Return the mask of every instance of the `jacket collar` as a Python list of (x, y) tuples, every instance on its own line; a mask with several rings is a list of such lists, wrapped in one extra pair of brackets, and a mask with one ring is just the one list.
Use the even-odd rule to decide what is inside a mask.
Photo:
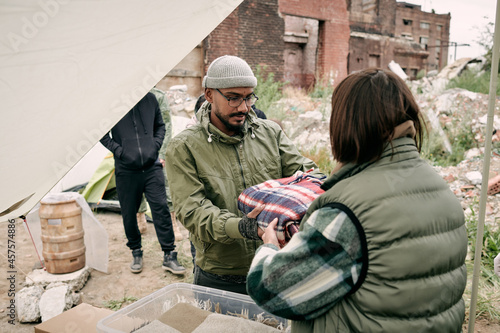
[(375, 165), (381, 165), (397, 161), (401, 158), (394, 154), (399, 151), (407, 150), (406, 148), (413, 153), (412, 157), (417, 157), (419, 156), (414, 139), (407, 137), (402, 137), (393, 140), (387, 144), (380, 159), (376, 161), (359, 164), (349, 163), (344, 165), (337, 171), (332, 174), (323, 184), (321, 188), (326, 191), (342, 180), (350, 177), (362, 172), (362, 171)]
[(227, 144), (239, 144), (242, 140), (248, 136), (255, 137), (254, 132), (259, 126), (256, 121), (257, 117), (253, 109), (249, 110), (244, 126), (241, 132), (234, 136), (229, 136), (220, 130), (210, 122), (211, 103), (205, 102), (198, 111), (196, 115), (200, 125), (206, 133), (207, 137), (207, 141), (210, 143), (215, 141)]

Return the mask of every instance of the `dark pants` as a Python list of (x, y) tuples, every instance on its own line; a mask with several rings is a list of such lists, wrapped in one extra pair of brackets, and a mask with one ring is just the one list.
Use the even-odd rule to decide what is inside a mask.
[(212, 274), (205, 272), (195, 265), (194, 272), (194, 278), (193, 283), (196, 285), (228, 291), (243, 294), (247, 294), (246, 287), (246, 283), (237, 283), (225, 281), (218, 278)]
[(175, 248), (175, 239), (170, 212), (167, 205), (167, 200), (162, 166), (159, 162), (148, 168), (141, 171), (116, 170), (116, 185), (126, 237), (128, 238), (127, 246), (132, 250), (141, 248), (141, 235), (139, 230), (136, 216), (141, 202), (142, 194), (144, 193), (151, 209), (154, 225), (161, 248), (164, 252), (172, 252)]
[(193, 268), (193, 272), (194, 274), (196, 263), (195, 265), (196, 250), (193, 243), (190, 240), (190, 248), (192, 256)]

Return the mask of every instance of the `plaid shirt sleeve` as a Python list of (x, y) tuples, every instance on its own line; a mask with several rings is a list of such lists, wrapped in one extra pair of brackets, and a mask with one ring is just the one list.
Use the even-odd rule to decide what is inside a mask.
[(325, 313), (330, 309), (351, 290), (357, 281), (361, 271), (362, 265), (361, 259), (362, 253), (360, 238), (356, 227), (345, 212), (337, 208), (325, 207), (312, 213), (305, 223), (303, 230), (295, 234), (287, 245), (279, 251), (275, 245), (265, 244), (259, 248), (253, 260), (247, 279), (247, 289), (249, 294), (260, 307), (280, 317), (297, 320), (308, 320), (313, 319)]

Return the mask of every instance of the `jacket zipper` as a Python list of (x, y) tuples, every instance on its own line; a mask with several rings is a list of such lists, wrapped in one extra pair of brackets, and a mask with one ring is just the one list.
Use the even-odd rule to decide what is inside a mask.
[(141, 148), (140, 143), (137, 126), (135, 118), (136, 116), (136, 111), (134, 107), (133, 114), (133, 120), (134, 128), (136, 136), (138, 147), (141, 162), (141, 166), (145, 165), (144, 164), (142, 153), (142, 149)]
[[(246, 184), (242, 167), (241, 162), (239, 155), (238, 148), (235, 147), (237, 146), (233, 146), (236, 151), (237, 159), (238, 159), (238, 163), (240, 170), (243, 182), (244, 188), (245, 189), (247, 188)], [(239, 148), (241, 151), (243, 147), (243, 143), (240, 143)]]

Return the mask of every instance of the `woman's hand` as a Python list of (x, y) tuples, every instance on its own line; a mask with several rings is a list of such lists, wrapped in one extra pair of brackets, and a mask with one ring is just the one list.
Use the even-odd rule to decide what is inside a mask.
[(264, 242), (264, 244), (273, 244), (280, 248), (281, 248), (277, 238), (276, 227), (278, 222), (278, 218), (276, 218), (270, 223), (264, 232), (260, 227), (258, 231), (260, 236)]

